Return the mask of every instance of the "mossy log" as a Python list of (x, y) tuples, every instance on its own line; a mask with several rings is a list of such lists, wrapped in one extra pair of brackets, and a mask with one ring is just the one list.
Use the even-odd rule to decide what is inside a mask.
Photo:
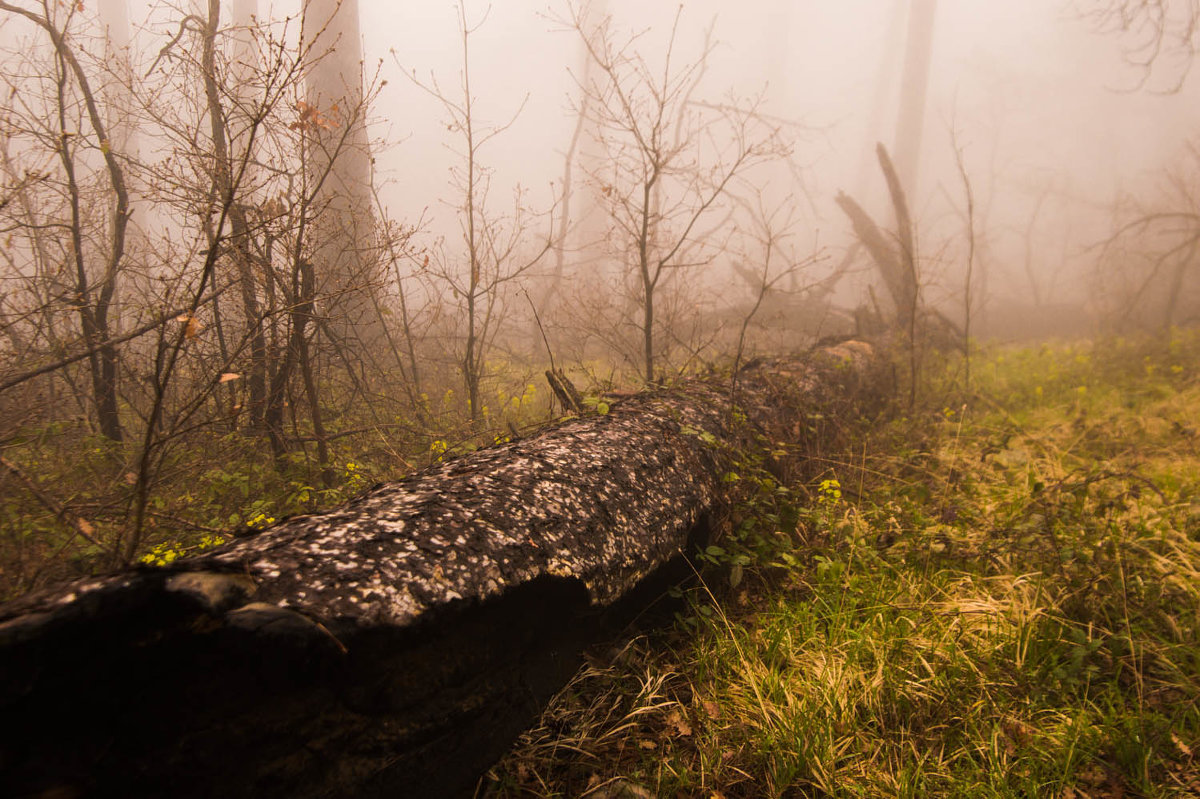
[(851, 341), (801, 358), (769, 361), (741, 371), (736, 382), (737, 414), (731, 413), (731, 379), (703, 379), (613, 402), (608, 412), (566, 420), (535, 435), (451, 459), (397, 482), (380, 485), (335, 511), (286, 519), (272, 528), (163, 568), (142, 568), (86, 580), (0, 606), (0, 796), (469, 796), (476, 781), (578, 667), (582, 653), (609, 616), (640, 604), (640, 593), (705, 535), (722, 504), (728, 448), (755, 440), (812, 454), (829, 445), (830, 419), (856, 414), (863, 397), (880, 391), (871, 347)]

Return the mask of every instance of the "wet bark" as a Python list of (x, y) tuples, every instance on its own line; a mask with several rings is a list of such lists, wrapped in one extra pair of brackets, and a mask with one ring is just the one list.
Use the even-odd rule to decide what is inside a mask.
[(774, 361), (743, 370), (737, 381), (739, 415), (730, 413), (729, 380), (713, 378), (613, 402), (608, 413), (571, 419), (534, 436), (454, 458), (396, 483), (382, 484), (335, 511), (292, 519), (166, 568), (132, 570), (65, 586), (0, 608), (0, 794), (228, 796), (469, 796), (476, 780), (579, 666), (581, 650), (608, 622), (636, 609), (698, 540), (704, 540), (723, 503), (728, 450), (759, 439), (776, 452), (784, 443), (820, 461), (842, 425), (880, 385), (870, 347), (852, 342), (802, 358)]

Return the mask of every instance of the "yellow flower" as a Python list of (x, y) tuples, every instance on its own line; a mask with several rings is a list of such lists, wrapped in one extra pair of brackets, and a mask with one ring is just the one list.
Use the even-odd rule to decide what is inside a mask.
[(840, 500), (842, 496), (840, 482), (836, 479), (827, 479), (821, 481), (818, 489), (819, 501), (830, 503), (834, 503)]

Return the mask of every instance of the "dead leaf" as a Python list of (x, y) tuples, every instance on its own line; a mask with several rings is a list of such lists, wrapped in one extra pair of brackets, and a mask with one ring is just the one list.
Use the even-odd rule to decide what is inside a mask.
[(693, 731), (681, 712), (677, 709), (671, 711), (667, 717), (667, 722), (673, 729), (677, 735), (686, 737), (691, 736)]
[(194, 315), (185, 313), (177, 316), (175, 320), (186, 325), (185, 330), (185, 337), (190, 340), (196, 338), (201, 328), (200, 324)]
[(221, 374), (219, 381), (222, 384), (240, 379), (240, 374), (237, 373), (227, 372)]
[(1175, 732), (1171, 732), (1170, 737), (1173, 742), (1181, 754), (1188, 758), (1192, 757), (1192, 749), (1181, 740)]
[(646, 750), (657, 749), (657, 743), (653, 741), (647, 740), (639, 741), (639, 748)]

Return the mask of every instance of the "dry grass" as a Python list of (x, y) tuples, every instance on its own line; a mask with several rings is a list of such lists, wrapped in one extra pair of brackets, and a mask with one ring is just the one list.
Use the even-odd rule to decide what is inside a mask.
[[(688, 608), (674, 630), (630, 641), (618, 655), (582, 671), (501, 764), (481, 792), (504, 797), (857, 797), (894, 796), (1115, 797), (1200, 795), (1200, 644), (1200, 388), (1197, 339), (1178, 336), (1169, 342), (997, 352), (983, 369), (975, 396), (876, 431), (856, 462), (834, 466), (822, 480), (749, 505), (701, 585), (687, 594)], [(736, 588), (727, 585), (734, 562), (746, 577)]]

